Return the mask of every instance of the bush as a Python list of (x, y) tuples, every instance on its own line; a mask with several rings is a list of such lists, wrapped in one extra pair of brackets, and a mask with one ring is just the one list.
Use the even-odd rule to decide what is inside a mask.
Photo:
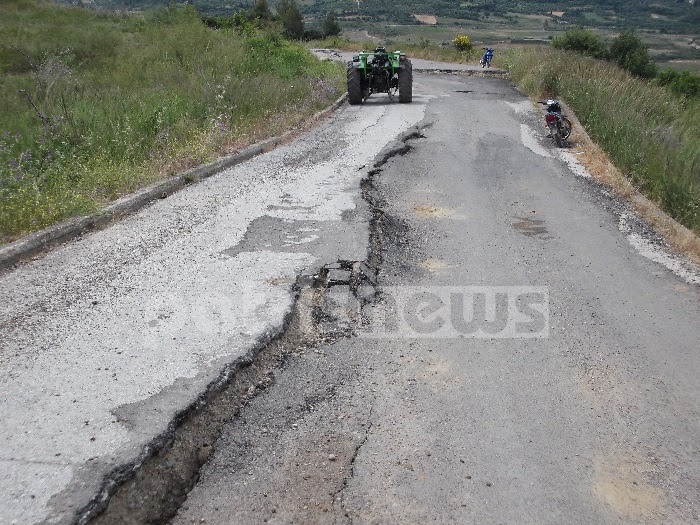
[(283, 25), (285, 35), (290, 38), (297, 39), (301, 39), (304, 34), (304, 25), (302, 16), (298, 6), (294, 0), (279, 0), (277, 7), (277, 11), (279, 18)]
[(253, 8), (251, 14), (253, 18), (257, 18), (261, 20), (273, 20), (274, 16), (268, 5), (267, 0), (256, 0)]
[(687, 70), (680, 72), (670, 69), (658, 73), (657, 81), (660, 85), (665, 86), (677, 95), (689, 98), (695, 98), (700, 97), (700, 75), (692, 73)]
[(323, 27), (323, 38), (341, 35), (342, 30), (337, 20), (335, 15), (331, 12), (329, 12), (324, 20)]
[(471, 50), (473, 45), (470, 39), (467, 35), (460, 34), (455, 37), (452, 42), (454, 47), (458, 50), (463, 52)]
[(551, 43), (552, 46), (558, 49), (574, 51), (583, 55), (595, 58), (602, 59), (607, 58), (608, 54), (607, 48), (602, 38), (598, 35), (589, 30), (575, 29), (566, 32), (564, 35), (554, 38)]
[(637, 76), (644, 78), (653, 78), (656, 74), (657, 69), (650, 56), (647, 47), (635, 33), (634, 31), (623, 31), (618, 37), (614, 39), (610, 47), (610, 57), (622, 68)]

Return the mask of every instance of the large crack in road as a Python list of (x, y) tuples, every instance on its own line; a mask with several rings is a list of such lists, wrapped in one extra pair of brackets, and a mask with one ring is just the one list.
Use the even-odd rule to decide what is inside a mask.
[[(302, 340), (295, 337), (289, 340), (284, 367), (272, 388), (246, 406), (240, 415), (227, 424), (217, 454), (206, 468), (204, 478), (217, 477), (216, 487), (236, 487), (236, 511), (226, 504), (212, 506), (208, 521), (229, 520), (247, 522), (268, 521), (272, 518), (310, 523), (318, 519), (319, 511), (329, 521), (353, 472), (353, 462), (370, 435), (372, 406), (359, 402), (353, 391), (351, 405), (358, 409), (349, 411), (343, 397), (349, 395), (348, 387), (355, 389), (364, 369), (363, 364), (373, 358), (358, 351), (346, 352), (347, 342), (339, 339), (351, 336), (363, 326), (363, 308), (372, 306), (376, 295), (376, 276), (379, 270), (383, 240), (397, 238), (391, 224), (376, 201), (373, 180), (391, 158), (408, 154), (411, 140), (424, 137), (420, 128), (407, 132), (380, 154), (362, 181), (363, 196), (369, 205), (372, 216), (370, 231), (371, 241), (367, 261), (357, 262), (344, 261), (326, 268), (315, 277), (316, 289), (324, 292), (312, 309), (314, 322), (306, 331), (313, 334), (318, 345), (299, 344)], [(190, 511), (198, 516), (202, 511), (197, 502), (197, 493), (203, 493), (208, 501), (212, 496), (210, 483), (205, 483), (192, 494), (174, 522), (187, 522)], [(284, 489), (275, 486), (262, 471), (269, 473), (276, 469), (286, 475)], [(217, 465), (224, 462), (225, 480), (218, 479)], [(294, 458), (293, 464), (281, 465), (279, 457)], [(348, 273), (347, 277), (332, 276), (340, 270)], [(309, 308), (303, 300), (298, 303), (298, 309)], [(336, 334), (332, 344), (328, 344), (329, 334)], [(236, 457), (234, 466), (230, 462), (230, 456)], [(295, 452), (289, 450), (293, 440)], [(294, 472), (290, 483), (290, 470)]]
[[(381, 152), (360, 183), (372, 217), (370, 224), (370, 244), (366, 261), (338, 261), (324, 265), (318, 272), (299, 275), (295, 287), (298, 293), (294, 308), (283, 334), (225, 370), (216, 386), (203, 395), (198, 404), (175, 421), (167, 443), (163, 443), (126, 481), (113, 481), (121, 486), (101, 504), (91, 504), (82, 514), (81, 522), (105, 525), (153, 523), (169, 523), (201, 476), (200, 469), (216, 450), (224, 448), (228, 454), (251, 455), (250, 437), (262, 434), (267, 440), (254, 446), (262, 456), (272, 440), (281, 441), (280, 430), (288, 426), (296, 428), (301, 420), (324, 404), (336, 399), (346, 371), (359, 365), (334, 358), (322, 365), (308, 366), (306, 354), (331, 351), (328, 346), (362, 328), (362, 309), (373, 303), (376, 297), (376, 279), (381, 259), (381, 238), (391, 237), (383, 211), (373, 199), (373, 180), (390, 159), (410, 152), (410, 141), (424, 137), (419, 128), (407, 132)], [(336, 500), (352, 475), (352, 465), (371, 428), (371, 406), (362, 438), (349, 459), (340, 453), (329, 453), (327, 461), (337, 466), (348, 463), (334, 472), (344, 479), (330, 500)], [(235, 443), (244, 443), (239, 450), (231, 451), (231, 445), (216, 445), (225, 426), (234, 427), (240, 436)], [(296, 383), (307, 383), (310, 390), (299, 391), (288, 384), (290, 379)], [(264, 402), (254, 398), (262, 392), (266, 393)], [(246, 251), (244, 241), (236, 250)], [(287, 404), (280, 411), (281, 401)], [(334, 368), (338, 374), (328, 374)]]
[[(103, 513), (109, 502), (131, 520), (161, 522), (179, 505), (208, 454), (222, 421), (218, 406), (236, 402), (239, 386), (230, 387), (232, 378), (250, 376), (251, 384), (268, 381), (252, 363), (262, 348), (279, 345), (288, 329), (295, 300), (309, 282), (297, 282), (297, 275), (327, 274), (330, 281), (353, 268), (353, 262), (367, 260), (370, 214), (360, 194), (361, 167), (381, 152), (385, 145), (422, 119), (425, 103), (418, 97), (412, 106), (378, 104), (345, 109), (303, 137), (155, 203), (112, 227), (83, 237), (0, 276), (0, 291), (5, 299), (0, 312), (2, 331), (0, 407), (5, 418), (0, 437), (5, 447), (0, 462), (7, 473), (0, 481), (0, 521), (9, 523), (86, 522)], [(352, 278), (370, 272), (358, 266)]]

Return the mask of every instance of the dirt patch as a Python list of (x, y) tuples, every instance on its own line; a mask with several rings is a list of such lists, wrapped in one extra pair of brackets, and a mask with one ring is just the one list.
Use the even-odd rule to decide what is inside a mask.
[(414, 18), (421, 23), (429, 25), (436, 25), (437, 23), (437, 19), (436, 17), (432, 15), (422, 14), (413, 14)]
[(430, 272), (437, 273), (450, 267), (444, 260), (433, 258), (429, 258), (422, 261), (418, 262), (418, 266)]
[(661, 490), (657, 487), (648, 483), (644, 478), (644, 471), (649, 470), (652, 466), (642, 459), (623, 455), (615, 458), (606, 458), (597, 465), (598, 474), (593, 486), (593, 492), (612, 511), (619, 516), (635, 520), (657, 518), (662, 522), (664, 514), (663, 495)]
[(419, 216), (425, 218), (444, 218), (452, 216), (455, 211), (447, 208), (439, 207), (427, 204), (423, 204), (421, 205), (415, 205), (413, 208), (415, 213)]

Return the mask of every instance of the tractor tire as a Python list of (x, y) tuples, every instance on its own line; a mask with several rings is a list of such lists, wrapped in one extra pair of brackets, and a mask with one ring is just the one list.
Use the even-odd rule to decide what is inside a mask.
[(348, 98), (349, 104), (354, 105), (361, 104), (363, 100), (362, 93), (362, 70), (355, 68), (352, 64), (348, 64), (347, 69), (347, 82)]
[(410, 60), (404, 60), (404, 68), (399, 70), (398, 75), (399, 101), (401, 103), (412, 103), (412, 64)]

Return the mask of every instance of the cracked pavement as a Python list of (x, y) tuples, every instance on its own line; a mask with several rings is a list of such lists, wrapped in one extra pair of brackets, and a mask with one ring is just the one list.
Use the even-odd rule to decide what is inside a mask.
[(369, 218), (360, 193), (361, 168), (396, 137), (423, 118), (426, 100), (419, 97), (409, 106), (377, 104), (371, 112), (363, 108), (346, 108), (303, 137), (159, 201), (107, 229), (87, 235), (0, 276), (0, 325), (2, 332), (0, 358), (1, 468), (5, 474), (0, 481), (0, 523), (72, 523), (99, 501), (98, 494), (118, 484), (173, 432), (173, 420), (202, 396), (227, 366), (249, 356), (262, 344), (283, 331), (295, 299), (294, 284), (298, 275), (338, 260), (365, 260), (367, 251)]
[(371, 325), (359, 328), (354, 338), (296, 351), (275, 375), (275, 381), (227, 424), (211, 461), (202, 469), (200, 480), (173, 521), (173, 525), (201, 523), (363, 523), (603, 523), (618, 524), (691, 523), (700, 513), (699, 412), (700, 289), (638, 252), (618, 225), (626, 206), (585, 178), (577, 177), (538, 130), (539, 115), (506, 80), (444, 75), (417, 76), (419, 93), (431, 93), (420, 134), (374, 160), (365, 195), (375, 214), (371, 237), (378, 261), (379, 301), (362, 309), (367, 321), (386, 308), (393, 287), (544, 286), (549, 292), (549, 330), (547, 338), (481, 338), (463, 334), (441, 338), (402, 333), (393, 338), (370, 338)]
[[(290, 341), (276, 368), (262, 369), (264, 379), (250, 385), (244, 402), (232, 401), (218, 440), (194, 487), (171, 522), (175, 525), (195, 523), (686, 523), (699, 520), (700, 353), (700, 287), (642, 253), (630, 239), (634, 233), (663, 250), (622, 203), (575, 173), (546, 140), (529, 101), (505, 79), (416, 73), (413, 104), (388, 104), (385, 97), (371, 97), (364, 106), (345, 108), (321, 127), (289, 144), (185, 190), (108, 229), (85, 237), (0, 277), (0, 290), (8, 300), (0, 310), (3, 331), (2, 374), (3, 443), (0, 523), (70, 522), (120, 464), (132, 469), (156, 436), (168, 436), (174, 415), (197, 400), (223, 369), (282, 331), (291, 308), (321, 334), (317, 343)], [(400, 332), (393, 338), (372, 338), (394, 287), (434, 289), (445, 287), (539, 286), (550, 294), (547, 338), (418, 337)], [(317, 272), (330, 287), (304, 288), (323, 306), (307, 309), (295, 299), (300, 275)], [(353, 276), (358, 267), (378, 289), (379, 299)], [(129, 523), (127, 504), (118, 524)], [(358, 315), (352, 290), (364, 306)], [(146, 506), (151, 493), (136, 494)]]
[(367, 361), (371, 356), (353, 340), (342, 339), (333, 344), (291, 355), (284, 369), (276, 374), (275, 384), (246, 406), (238, 418), (227, 426), (216, 446), (217, 452), (202, 472), (199, 484), (189, 495), (172, 524), (211, 523), (331, 523), (343, 514), (340, 497), (347, 481), (352, 475), (354, 459), (367, 439), (372, 426), (372, 408), (376, 391)]

